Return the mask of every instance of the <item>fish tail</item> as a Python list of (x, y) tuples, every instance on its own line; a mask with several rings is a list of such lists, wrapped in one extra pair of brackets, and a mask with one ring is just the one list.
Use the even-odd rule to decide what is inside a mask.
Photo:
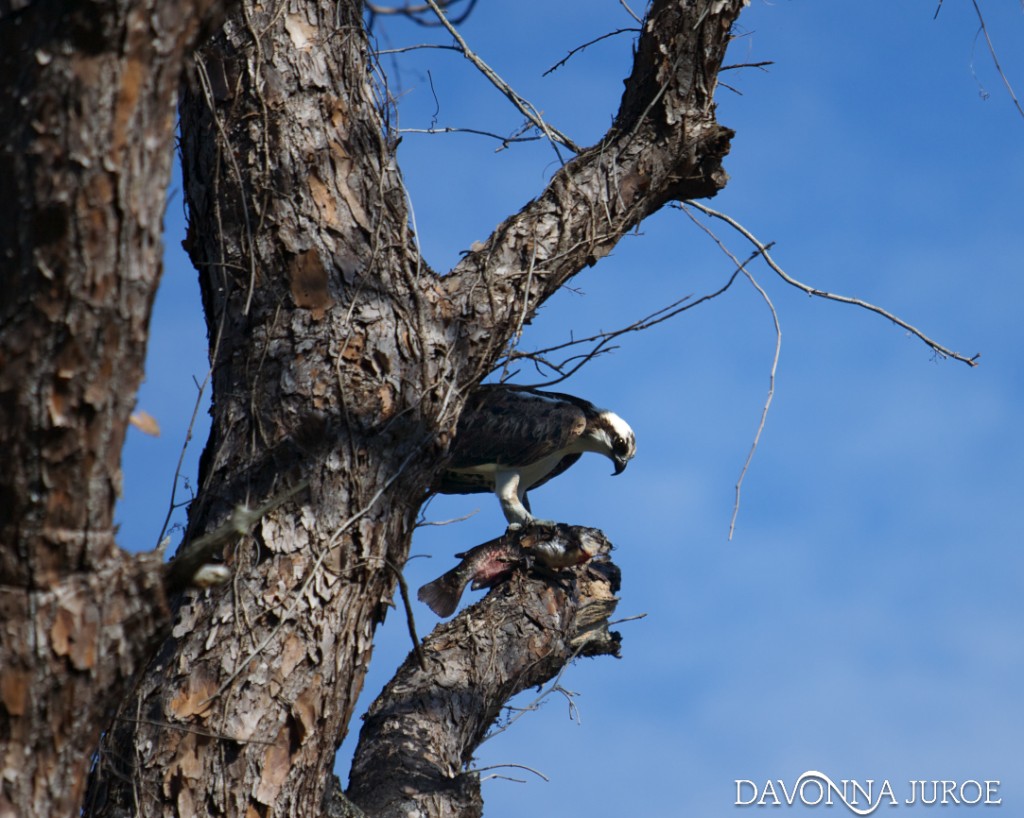
[(425, 604), (437, 615), (441, 617), (450, 616), (456, 609), (468, 579), (456, 568), (442, 575), (436, 579), (422, 586), (418, 591), (417, 598)]

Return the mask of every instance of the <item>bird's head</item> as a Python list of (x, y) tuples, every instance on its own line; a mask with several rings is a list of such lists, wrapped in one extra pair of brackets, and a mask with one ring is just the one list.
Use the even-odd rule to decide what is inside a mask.
[(620, 474), (635, 455), (636, 451), (636, 444), (634, 432), (626, 422), (616, 414), (608, 410), (601, 410), (595, 419), (590, 422), (588, 432), (597, 445), (597, 449), (611, 459), (615, 465), (614, 475)]

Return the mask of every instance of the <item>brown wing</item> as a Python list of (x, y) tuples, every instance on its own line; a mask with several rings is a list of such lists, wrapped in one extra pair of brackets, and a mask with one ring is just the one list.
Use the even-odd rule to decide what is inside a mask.
[(510, 467), (525, 466), (564, 448), (584, 433), (587, 421), (584, 410), (562, 396), (526, 390), (515, 390), (499, 386), (484, 386), (474, 394), (460, 418), (449, 464), (450, 470), (490, 464)]
[(491, 493), (495, 491), (493, 478), (486, 475), (459, 472), (446, 469), (438, 477), (432, 490), (445, 494)]

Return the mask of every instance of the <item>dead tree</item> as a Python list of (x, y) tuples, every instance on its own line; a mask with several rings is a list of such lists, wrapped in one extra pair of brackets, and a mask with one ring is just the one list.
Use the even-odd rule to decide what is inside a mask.
[[(5, 768), (23, 773), (0, 781), (0, 815), (69, 815), (76, 811), (86, 770), (95, 762), (85, 811), (91, 815), (311, 815), (349, 810), (329, 774), (369, 664), (373, 632), (391, 601), (419, 508), (445, 456), (464, 401), (499, 359), (524, 319), (570, 278), (608, 254), (622, 236), (668, 202), (713, 196), (727, 181), (721, 165), (732, 133), (714, 120), (716, 77), (742, 0), (658, 0), (650, 7), (614, 123), (598, 144), (584, 149), (537, 118), (535, 125), (568, 158), (543, 190), (442, 277), (416, 251), (393, 139), (386, 128), (360, 4), (351, 0), (232, 5), (138, 2), (55, 3), (38, 0), (0, 4), (0, 67), (4, 86), (0, 194), (4, 295), (0, 338), (0, 582), (3, 616), (0, 736)], [(243, 508), (271, 507), (221, 545), (232, 581), (214, 589), (173, 594), (175, 579), (154, 555), (130, 556), (116, 547), (110, 522), (119, 479), (118, 458), (141, 369), (149, 310), (159, 278), (160, 228), (170, 164), (176, 89), (187, 72), (180, 103), (182, 158), (190, 220), (187, 247), (200, 276), (213, 376), (213, 425), (201, 464), (199, 496), (190, 511), (188, 541), (220, 528)], [(505, 622), (539, 599), (552, 619), (535, 646), (549, 652), (548, 677), (578, 653), (579, 614), (611, 586), (581, 579), (575, 595), (535, 580), (487, 599), (490, 622)], [(453, 761), (434, 774), (396, 763), (390, 785), (437, 814), (479, 814), (478, 783), (459, 777)], [(464, 760), (512, 688), (502, 684), (465, 698), (468, 741), (434, 748), (438, 758)], [(377, 815), (402, 807), (382, 796), (379, 764), (356, 765), (350, 793)], [(381, 736), (394, 744), (372, 757), (403, 759), (401, 730)], [(431, 682), (407, 666), (390, 689)]]

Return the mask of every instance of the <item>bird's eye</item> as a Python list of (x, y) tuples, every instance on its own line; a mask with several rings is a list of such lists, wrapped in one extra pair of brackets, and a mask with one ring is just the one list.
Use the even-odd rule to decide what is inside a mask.
[(613, 450), (616, 454), (623, 455), (627, 452), (627, 446), (625, 440), (619, 436), (615, 436), (613, 439)]

